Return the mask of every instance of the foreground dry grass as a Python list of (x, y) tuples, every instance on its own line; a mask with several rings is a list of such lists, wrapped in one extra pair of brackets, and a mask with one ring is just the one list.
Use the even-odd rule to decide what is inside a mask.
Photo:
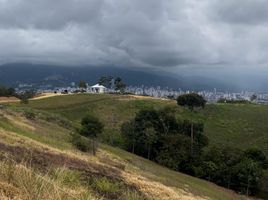
[[(28, 178), (34, 178), (32, 172), (24, 166), (31, 162), (31, 167), (41, 167), (42, 170), (49, 167), (50, 169), (52, 164), (54, 169), (56, 167), (61, 167), (78, 170), (85, 170), (92, 175), (105, 176), (114, 179), (121, 179), (126, 184), (139, 189), (146, 197), (148, 199), (190, 199), (207, 199), (209, 198), (198, 197), (179, 189), (171, 188), (164, 185), (158, 182), (150, 180), (137, 174), (128, 171), (124, 171), (121, 163), (115, 161), (110, 165), (101, 162), (105, 153), (99, 152), (99, 156), (96, 158), (86, 158), (89, 156), (80, 155), (76, 151), (76, 153), (68, 151), (65, 152), (54, 149), (47, 146), (31, 140), (28, 141), (24, 136), (16, 136), (15, 133), (0, 130), (0, 134), (1, 138), (5, 138), (5, 144), (0, 143), (0, 151), (7, 153), (13, 160), (17, 164), (13, 167), (12, 171), (19, 173), (14, 175), (17, 177), (25, 172), (30, 173)], [(15, 192), (12, 194), (8, 193), (9, 196), (14, 194), (23, 199), (29, 199), (22, 196), (19, 196), (25, 192), (16, 192), (17, 191), (25, 190), (25, 188), (18, 188), (11, 184), (4, 182), (3, 184), (9, 188), (13, 188)], [(60, 193), (62, 191), (46, 191), (50, 194)], [(2, 191), (6, 191), (6, 188), (2, 185), (0, 185)], [(4, 164), (1, 167), (1, 171), (5, 169)], [(29, 150), (28, 146), (35, 146)], [(49, 199), (56, 199), (54, 195)], [(29, 161), (25, 160), (28, 154)], [(48, 186), (44, 185), (45, 188), (49, 189)], [(1, 160), (6, 160), (2, 156)], [(62, 194), (58, 199), (62, 199)], [(25, 182), (29, 182), (29, 180), (25, 180)], [(19, 163), (26, 163), (23, 165)], [(121, 169), (117, 168), (121, 166)], [(47, 177), (45, 179), (50, 180)]]
[[(135, 200), (148, 199), (170, 200), (219, 199), (247, 199), (229, 191), (206, 182), (171, 171), (124, 152), (116, 149), (112, 151), (106, 148), (100, 148), (95, 158), (89, 154), (79, 152), (69, 145), (63, 145), (64, 148), (56, 148), (61, 143), (68, 143), (68, 140), (63, 139), (53, 143), (48, 139), (44, 141), (44, 137), (48, 137), (50, 132), (53, 134), (63, 132), (67, 135), (71, 131), (55, 125), (38, 119), (34, 121), (28, 120), (20, 114), (5, 109), (0, 111), (0, 120), (4, 121), (0, 127), (0, 199), (54, 199), (58, 200), (65, 199), (131, 199)], [(202, 192), (193, 192), (192, 186), (185, 183), (184, 187), (178, 187), (175, 183), (170, 184), (166, 181), (164, 181), (165, 173), (191, 180), (195, 184), (204, 183), (204, 186), (200, 185), (199, 188), (208, 186), (215, 191), (211, 196), (207, 196)], [(55, 131), (51, 130), (52, 124)], [(58, 173), (55, 177), (55, 169)], [(140, 164), (135, 164), (135, 162), (140, 162)], [(116, 151), (120, 151), (120, 153), (115, 153)]]

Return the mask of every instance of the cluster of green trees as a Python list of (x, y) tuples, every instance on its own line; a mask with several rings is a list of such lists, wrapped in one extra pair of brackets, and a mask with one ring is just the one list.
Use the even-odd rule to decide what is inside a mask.
[[(259, 149), (251, 149), (243, 151), (228, 147), (208, 147), (208, 139), (204, 134), (204, 124), (201, 122), (196, 122), (185, 120), (177, 119), (175, 114), (172, 108), (167, 107), (159, 110), (152, 109), (145, 109), (138, 112), (133, 120), (124, 123), (121, 128), (121, 132), (124, 138), (126, 150), (154, 161), (169, 168), (211, 181), (217, 184), (248, 195), (253, 195), (257, 192), (264, 168), (267, 169), (268, 164), (265, 156)], [(188, 107), (192, 112), (195, 107), (205, 107), (206, 101), (200, 96), (196, 94), (189, 94), (179, 97), (177, 100), (178, 105)]]
[(32, 98), (37, 94), (33, 91), (26, 91), (22, 93), (16, 93), (15, 89), (11, 87), (1, 86), (0, 87), (0, 96), (5, 97), (16, 97), (21, 100), (21, 103), (27, 104), (30, 98)]
[[(118, 77), (108, 76), (101, 76), (98, 82), (101, 85), (105, 86), (106, 88), (113, 89), (118, 92), (123, 93), (124, 93), (127, 85), (123, 82), (122, 78)], [(80, 80), (78, 84), (79, 88), (83, 89), (82, 90), (87, 88), (87, 84), (86, 81), (82, 80)]]
[(249, 149), (244, 151), (230, 147), (221, 147), (213, 146), (215, 147), (206, 148), (202, 153), (199, 161), (195, 167), (195, 174), (193, 175), (203, 178), (230, 189), (232, 189), (246, 195), (255, 195), (260, 187), (260, 184), (263, 177), (264, 170), (267, 169), (268, 165), (267, 159), (262, 151), (258, 149), (254, 148)]
[(98, 83), (106, 87), (106, 88), (110, 88), (114, 89), (119, 92), (122, 93), (126, 92), (125, 91), (126, 85), (123, 81), (122, 78), (118, 77), (114, 78), (116, 77), (110, 76), (102, 76), (99, 80), (99, 82)]
[(0, 86), (0, 96), (4, 97), (8, 97), (15, 96), (16, 92), (15, 94), (15, 89), (13, 88), (2, 86)]
[[(171, 169), (189, 174), (196, 177), (202, 178), (246, 195), (254, 195), (258, 191), (263, 175), (264, 170), (268, 169), (268, 161), (263, 152), (257, 149), (253, 148), (244, 151), (231, 147), (219, 146), (209, 146), (209, 140), (204, 134), (204, 124), (199, 121), (192, 121), (185, 119), (178, 118), (172, 107), (167, 107), (160, 109), (153, 108), (140, 110), (133, 119), (122, 124), (121, 128), (121, 132), (124, 142), (124, 148), (133, 153), (158, 163)], [(98, 136), (102, 133), (104, 126), (99, 119), (91, 115), (86, 115), (81, 122), (81, 128), (73, 138), (73, 142), (79, 150), (86, 151), (92, 150), (93, 155), (96, 155), (97, 141)], [(200, 96), (196, 94), (187, 94), (179, 97), (177, 100), (178, 105), (186, 107), (191, 111), (198, 107), (205, 108), (206, 101)], [(84, 136), (89, 139), (85, 140)]]
[(163, 150), (168, 150), (169, 146), (164, 145), (170, 142), (167, 141), (171, 140), (174, 142), (177, 138), (185, 140), (185, 144), (189, 142), (189, 145), (184, 145), (190, 152), (191, 148), (191, 135), (192, 123), (193, 125), (193, 129), (195, 133), (194, 142), (194, 149), (193, 154), (197, 153), (198, 155), (199, 150), (208, 144), (208, 140), (206, 136), (202, 134), (204, 128), (202, 123), (193, 123), (187, 120), (180, 120), (176, 119), (174, 111), (169, 107), (165, 108), (160, 110), (150, 109), (145, 109), (139, 111), (134, 119), (128, 122), (123, 123), (121, 130), (125, 143), (126, 148), (133, 153), (146, 157), (153, 160), (158, 159), (158, 157), (162, 157)]

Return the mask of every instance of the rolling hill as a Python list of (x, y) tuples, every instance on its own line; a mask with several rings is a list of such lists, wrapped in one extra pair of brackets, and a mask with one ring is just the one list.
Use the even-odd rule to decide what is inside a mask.
[(208, 104), (204, 110), (196, 111), (193, 115), (188, 111), (177, 106), (176, 102), (171, 100), (155, 99), (148, 97), (111, 95), (81, 94), (77, 95), (57, 96), (57, 97), (41, 99), (37, 101), (31, 101), (27, 107), (31, 108), (59, 114), (70, 120), (77, 126), (78, 126), (82, 117), (88, 113), (92, 113), (98, 116), (106, 125), (105, 134), (110, 136), (111, 134), (118, 135), (120, 126), (123, 122), (133, 118), (136, 112), (143, 108), (148, 108), (152, 107), (159, 108), (167, 106), (172, 106), (179, 118), (186, 118), (193, 119), (197, 121), (203, 121), (205, 125), (205, 133), (211, 141), (211, 145), (223, 145), (236, 146), (242, 149), (254, 146), (262, 149), (268, 157), (268, 137), (267, 133), (268, 127), (267, 121), (268, 115), (268, 105), (242, 104)]
[[(164, 168), (152, 162), (119, 149), (100, 143), (96, 158), (88, 153), (83, 153), (75, 149), (70, 142), (71, 133), (83, 115), (88, 112), (93, 112), (105, 122), (107, 128), (104, 134), (117, 135), (119, 124), (125, 120), (130, 119), (138, 109), (150, 106), (159, 107), (169, 105), (174, 106), (174, 102), (147, 98), (141, 99), (131, 96), (89, 95), (68, 95), (30, 101), (30, 104), (26, 106), (14, 103), (0, 110), (0, 133), (1, 137), (0, 148), (0, 163), (1, 167), (0, 176), (0, 191), (1, 199), (109, 199), (215, 199), (247, 199), (229, 190), (219, 187), (214, 184)], [(29, 110), (37, 115), (34, 119), (28, 119), (26, 114)], [(184, 110), (178, 108), (177, 112), (187, 115)]]

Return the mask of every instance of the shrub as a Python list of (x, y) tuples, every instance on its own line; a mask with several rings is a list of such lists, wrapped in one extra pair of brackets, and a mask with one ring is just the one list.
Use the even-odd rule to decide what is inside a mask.
[(34, 112), (30, 111), (24, 111), (23, 115), (28, 119), (31, 120), (35, 120), (36, 116), (36, 114)]
[(87, 139), (78, 134), (72, 134), (72, 141), (71, 141), (74, 146), (81, 151), (86, 152), (87, 152), (91, 150), (90, 147), (90, 141)]

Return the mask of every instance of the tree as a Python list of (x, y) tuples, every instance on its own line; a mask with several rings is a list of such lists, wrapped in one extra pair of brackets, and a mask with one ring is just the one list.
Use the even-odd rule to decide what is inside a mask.
[(174, 170), (179, 170), (184, 172), (189, 171), (188, 168), (189, 168), (190, 152), (189, 150), (190, 138), (186, 136), (181, 134), (176, 134), (178, 135), (169, 135), (164, 137), (163, 140), (163, 144), (156, 157), (156, 161), (160, 164), (170, 168)]
[(33, 98), (36, 94), (35, 91), (25, 91), (24, 93), (17, 95), (16, 96), (20, 99), (22, 104), (28, 104), (29, 103), (29, 99)]
[(111, 88), (113, 77), (111, 76), (103, 76), (99, 79), (98, 83), (101, 85), (105, 86), (107, 88)]
[(206, 161), (204, 162), (203, 163), (203, 167), (202, 165), (203, 169), (203, 173), (207, 175), (208, 181), (211, 181), (211, 177), (218, 169), (216, 164), (212, 161)]
[(0, 96), (8, 97), (12, 96), (16, 96), (15, 89), (13, 88), (9, 88), (4, 86), (0, 86)]
[(177, 104), (180, 106), (187, 107), (191, 110), (189, 111), (193, 111), (195, 107), (200, 107), (204, 108), (206, 104), (206, 100), (200, 95), (195, 93), (189, 93), (191, 94), (186, 94), (182, 95), (177, 98)]
[(159, 124), (159, 130), (166, 135), (172, 133), (174, 134), (178, 132), (178, 126), (179, 128), (178, 122), (175, 115), (175, 111), (173, 107), (164, 107), (164, 108), (159, 110), (158, 112)]
[(244, 193), (248, 196), (255, 193), (257, 191), (258, 185), (262, 176), (263, 172), (263, 171), (259, 164), (250, 158), (245, 157), (245, 158), (240, 161), (234, 168), (235, 173), (236, 186), (238, 190), (243, 192)]
[(134, 155), (135, 151), (135, 146), (138, 139), (138, 135), (135, 130), (134, 125), (135, 127), (134, 121), (129, 121), (131, 122), (126, 122), (122, 124), (121, 128), (121, 132), (126, 141), (127, 145), (127, 149), (130, 145), (131, 147), (131, 151)]
[(29, 104), (29, 100), (27, 96), (22, 96), (20, 99), (20, 103), (23, 104)]
[(91, 115), (88, 115), (84, 117), (81, 122), (82, 127), (80, 131), (80, 134), (84, 136), (88, 137), (92, 139), (92, 147), (93, 155), (96, 155), (96, 152), (95, 141), (98, 135), (102, 133), (104, 126), (99, 120), (99, 119)]
[(253, 101), (257, 100), (257, 95), (255, 94), (253, 94), (250, 98), (251, 101)]
[(119, 77), (117, 77), (114, 82), (115, 86), (115, 89), (116, 91), (120, 91), (120, 93), (124, 93), (126, 86), (125, 82), (124, 84), (121, 78)]
[(149, 159), (150, 161), (151, 155), (152, 146), (157, 140), (157, 134), (153, 126), (152, 125), (148, 125), (144, 131), (145, 140), (147, 145), (146, 144), (147, 148), (147, 159)]
[(249, 149), (244, 152), (244, 156), (253, 160), (258, 163), (265, 169), (267, 169), (268, 167), (268, 161), (264, 153), (260, 150), (256, 148), (251, 148)]
[(86, 89), (87, 87), (87, 85), (85, 81), (84, 80), (80, 80), (79, 85), (78, 83), (79, 88), (81, 88)]
[[(195, 93), (189, 93), (191, 94), (186, 94), (182, 95), (177, 98), (177, 104), (180, 106), (186, 107), (190, 109), (191, 113), (193, 111), (195, 107), (200, 107), (204, 108), (206, 104), (206, 100), (200, 95)], [(194, 132), (193, 121), (191, 124), (191, 154), (193, 154), (193, 148), (194, 136)]]

